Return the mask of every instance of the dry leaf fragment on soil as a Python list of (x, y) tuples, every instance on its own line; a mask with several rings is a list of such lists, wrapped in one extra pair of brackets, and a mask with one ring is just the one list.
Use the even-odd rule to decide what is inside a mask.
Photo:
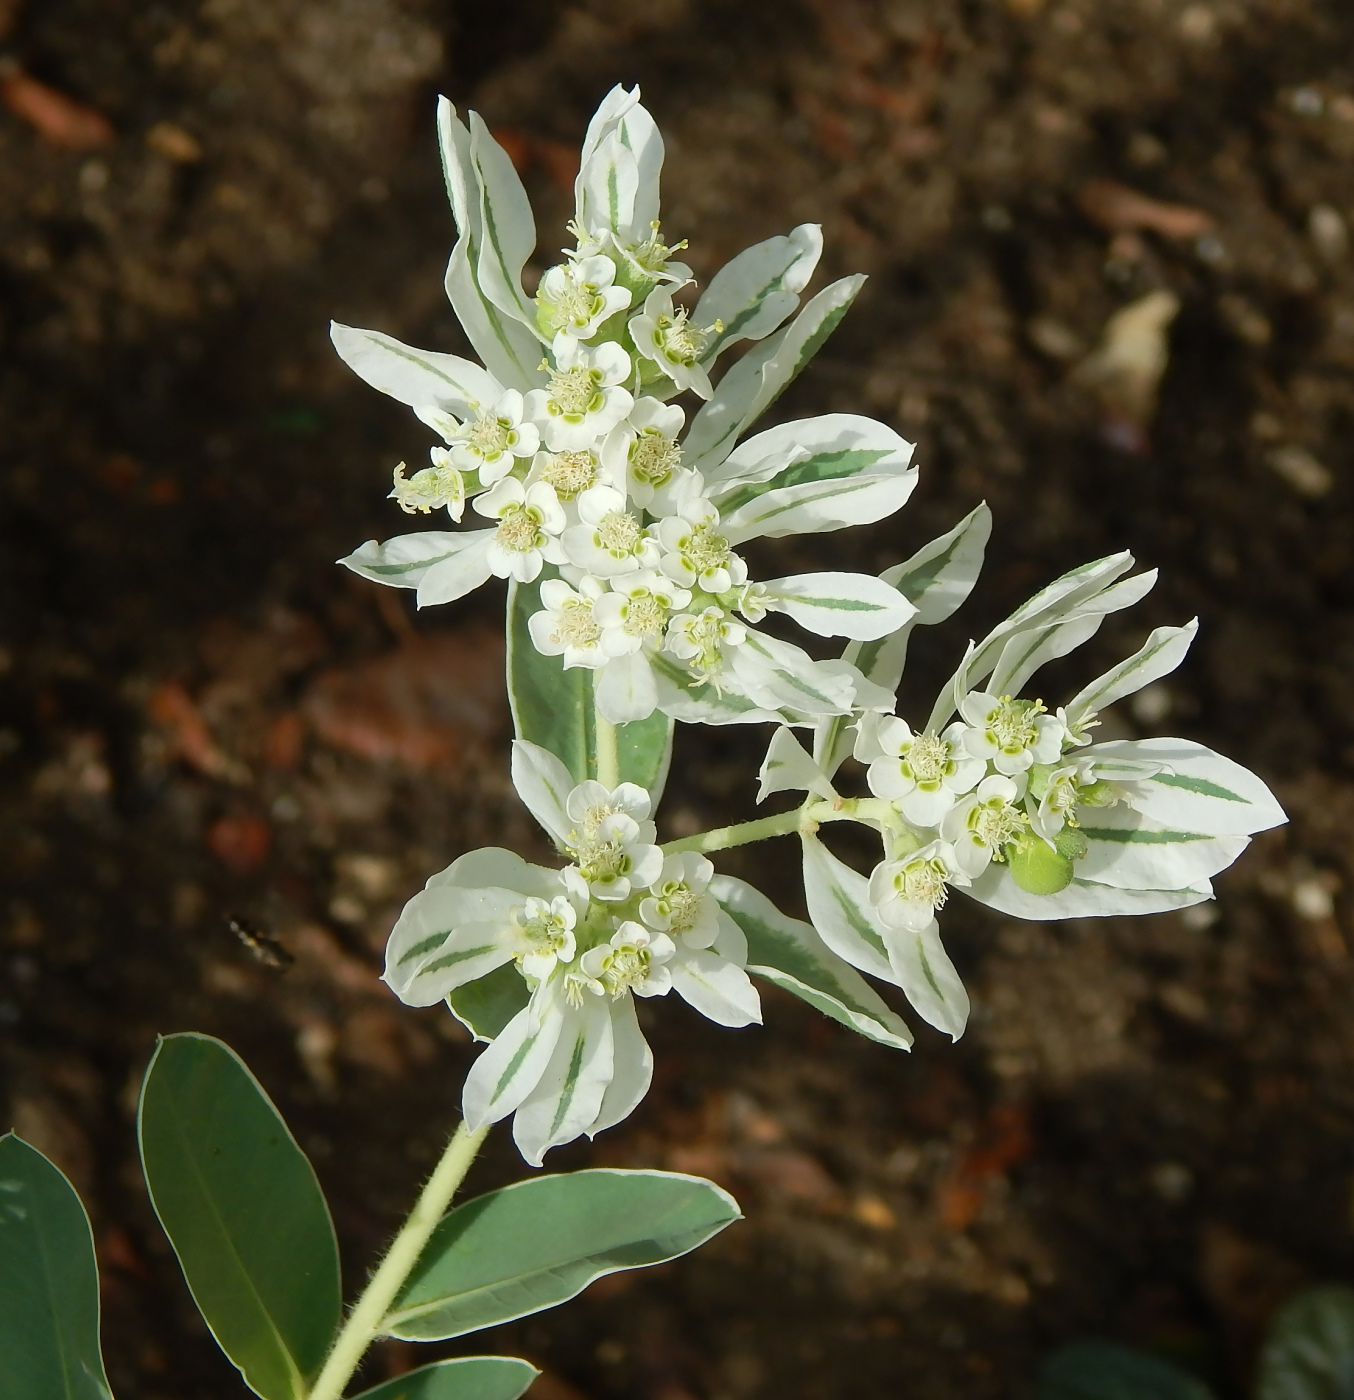
[(1084, 214), (1102, 228), (1114, 233), (1146, 230), (1174, 239), (1197, 238), (1216, 226), (1213, 217), (1198, 208), (1159, 201), (1112, 180), (1095, 179), (1082, 186), (1075, 199)]
[(248, 771), (217, 745), (200, 710), (183, 685), (175, 680), (162, 683), (152, 694), (148, 707), (152, 719), (169, 732), (177, 755), (204, 776), (240, 783), (249, 781)]
[(1094, 393), (1110, 423), (1137, 431), (1137, 439), (1125, 434), (1125, 445), (1140, 450), (1145, 447), (1145, 430), (1154, 415), (1159, 385), (1169, 360), (1169, 329), (1180, 309), (1179, 299), (1169, 290), (1155, 290), (1123, 307), (1108, 319), (1099, 346), (1080, 362), (1073, 371), (1073, 379)]
[(994, 1107), (985, 1132), (978, 1141), (964, 1152), (947, 1178), (940, 1184), (938, 1196), (939, 1213), (945, 1225), (955, 1231), (964, 1230), (978, 1218), (990, 1184), (1006, 1175), (1011, 1168), (1028, 1157), (1033, 1150), (1028, 1111), (1021, 1103)]
[(502, 679), (503, 649), (498, 633), (477, 628), (413, 636), (388, 653), (324, 673), (311, 685), (302, 708), (321, 737), (331, 746), (369, 760), (396, 761), (414, 770), (454, 763), (499, 728), (503, 721)]
[(30, 124), (51, 144), (74, 150), (96, 149), (110, 144), (115, 138), (113, 127), (102, 114), (28, 75), (18, 64), (10, 60), (0, 65), (0, 100), (14, 114)]

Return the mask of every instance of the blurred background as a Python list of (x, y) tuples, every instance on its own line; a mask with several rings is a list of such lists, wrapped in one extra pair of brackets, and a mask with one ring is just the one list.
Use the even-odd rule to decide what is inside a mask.
[[(546, 1369), (535, 1400), (724, 1400), (1022, 1396), (1048, 1350), (1078, 1336), (1115, 1337), (1185, 1361), (1231, 1397), (1247, 1393), (1256, 1339), (1277, 1304), (1305, 1282), (1354, 1279), (1354, 968), (1348, 934), (1354, 850), (1354, 635), (1349, 626), (1354, 393), (1354, 12), (1337, 0), (497, 0), (0, 0), (0, 1042), (4, 1119), (65, 1167), (91, 1207), (102, 1265), (109, 1374), (120, 1400), (235, 1397), (240, 1382), (202, 1329), (138, 1181), (133, 1120), (137, 1085), (157, 1033), (191, 1028), (223, 1036), (248, 1059), (295, 1129), (333, 1201), (351, 1291), (405, 1209), (448, 1132), (472, 1046), (446, 1013), (403, 1010), (376, 980), (385, 936), (402, 901), (464, 848), (496, 842), (546, 854), (507, 781), (497, 593), (425, 615), (332, 564), (362, 541), (410, 528), (386, 495), (394, 463), (426, 453), (423, 426), (348, 374), (326, 342), (330, 316), (438, 349), (464, 349), (439, 284), (453, 236), (432, 136), (435, 93), (481, 111), (520, 168), (538, 210), (539, 270), (558, 259), (579, 138), (610, 84), (639, 82), (668, 142), (663, 224), (703, 279), (741, 247), (809, 219), (826, 226), (825, 279), (871, 273), (856, 310), (773, 413), (865, 412), (917, 440), (923, 483), (904, 513), (876, 528), (767, 545), (761, 568), (886, 567), (988, 499), (997, 519), (987, 573), (955, 623), (916, 644), (900, 707), (916, 716), (971, 636), (1064, 568), (1125, 546), (1164, 580), (1132, 618), (1119, 614), (1051, 685), (1091, 676), (1161, 623), (1203, 619), (1189, 662), (1117, 716), (1118, 733), (1183, 733), (1221, 748), (1270, 780), (1293, 817), (1220, 880), (1218, 904), (1149, 919), (1025, 924), (952, 900), (944, 930), (975, 999), (971, 1030), (955, 1047), (923, 1025), (911, 1056), (882, 1050), (768, 988), (764, 1030), (724, 1031), (669, 1003), (644, 1007), (659, 1076), (640, 1112), (597, 1142), (552, 1154), (552, 1165), (653, 1165), (708, 1174), (736, 1191), (749, 1218), (686, 1261), (601, 1282), (571, 1306), (474, 1338), (474, 1350), (518, 1351)], [(682, 732), (668, 834), (748, 816), (765, 734)], [(784, 891), (798, 885), (793, 850), (776, 844), (730, 855), (722, 867)], [(370, 1381), (457, 1349), (389, 1344), (372, 1356)], [(475, 1171), (481, 1190), (523, 1174), (503, 1133)], [(295, 965), (281, 972), (234, 935), (231, 918), (277, 939)]]

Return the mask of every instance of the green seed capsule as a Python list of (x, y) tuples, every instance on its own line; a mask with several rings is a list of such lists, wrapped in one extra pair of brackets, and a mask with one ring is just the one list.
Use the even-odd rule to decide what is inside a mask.
[(1053, 895), (1066, 888), (1073, 878), (1073, 864), (1071, 859), (1053, 850), (1042, 840), (1035, 839), (1011, 850), (1008, 861), (1012, 876), (1019, 887), (1027, 892), (1038, 895)]

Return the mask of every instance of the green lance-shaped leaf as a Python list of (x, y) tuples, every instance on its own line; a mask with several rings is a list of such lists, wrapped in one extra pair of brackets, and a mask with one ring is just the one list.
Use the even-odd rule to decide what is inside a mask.
[(508, 1321), (566, 1302), (597, 1278), (616, 1271), (663, 1262), (689, 1252), (741, 1216), (731, 1195), (704, 1179), (665, 1172), (599, 1169), (529, 1179), (467, 1202), (446, 1216), (439, 1224), (383, 1326), (391, 1335), (412, 1340), (442, 1340)]
[(492, 1041), (526, 1004), (529, 998), (529, 988), (514, 963), (509, 962), (479, 979), (453, 990), (447, 997), (448, 1008), (472, 1033), (477, 1040)]
[(719, 323), (722, 329), (712, 332), (701, 361), (709, 365), (723, 349), (740, 339), (760, 340), (780, 326), (798, 305), (800, 295), (816, 268), (822, 249), (822, 233), (819, 224), (802, 224), (786, 235), (772, 237), (741, 252), (717, 272), (699, 299), (691, 320), (702, 329)]
[(98, 1278), (90, 1224), (78, 1196), (64, 1175), (37, 1150), (10, 1132), (0, 1138), (0, 1400), (112, 1400), (100, 1355)]
[[(916, 615), (891, 635), (879, 640), (852, 642), (843, 653), (844, 660), (856, 666), (870, 682), (895, 693), (903, 675), (907, 651), (913, 629), (920, 625), (934, 625), (949, 618), (969, 595), (980, 571), (992, 526), (991, 511), (982, 502), (952, 530), (922, 548), (908, 560), (885, 571), (879, 577), (899, 590), (917, 609)], [(832, 716), (815, 727), (814, 758), (829, 776), (835, 772), (851, 750), (850, 716)]]
[(193, 1297), (216, 1339), (253, 1391), (267, 1400), (302, 1400), (336, 1332), (341, 1308), (338, 1256), (332, 1223), (312, 1167), (257, 1080), (230, 1047), (209, 1036), (187, 1033), (162, 1038), (147, 1070), (138, 1111), (142, 1166), (154, 1208), (177, 1254)]
[[(510, 584), (508, 599), (507, 666), (509, 698), (517, 737), (541, 745), (559, 758), (577, 783), (596, 777), (596, 742), (592, 672), (582, 667), (564, 669), (561, 658), (545, 656), (535, 649), (528, 627), (529, 618), (540, 609), (540, 584), (556, 574), (549, 568), (532, 584)], [(671, 755), (674, 724), (670, 717), (657, 711), (647, 719), (618, 725), (617, 744), (621, 779), (648, 789), (656, 806), (666, 781)]]
[(464, 419), (476, 405), (487, 411), (501, 394), (503, 388), (484, 368), (454, 354), (420, 350), (382, 333), (331, 322), (330, 336), (339, 355), (357, 375), (374, 388), (413, 408), (437, 406)]
[(353, 1400), (518, 1400), (540, 1373), (534, 1366), (523, 1360), (507, 1357), (484, 1356), (450, 1359), (427, 1365), (361, 1393)]
[(1212, 1393), (1204, 1383), (1169, 1362), (1136, 1350), (1111, 1343), (1077, 1342), (1061, 1348), (1042, 1366), (1036, 1386), (1036, 1400), (1213, 1400)]
[(810, 924), (786, 916), (754, 887), (732, 877), (716, 876), (710, 888), (718, 902), (743, 931), (748, 941), (748, 971), (795, 995), (838, 1022), (879, 1043), (902, 1049), (909, 1049), (914, 1040), (905, 1023), (883, 1001), (853, 968), (829, 949)]
[(1308, 1289), (1286, 1304), (1273, 1323), (1260, 1354), (1255, 1400), (1354, 1400), (1354, 1289), (1345, 1286), (1329, 1285)]
[(529, 200), (511, 161), (478, 114), (469, 112), (469, 157), (479, 190), (480, 236), (476, 277), (488, 302), (533, 331), (536, 323), (536, 304), (524, 292), (521, 283), (522, 268), (536, 247), (536, 232)]
[(810, 299), (792, 323), (761, 340), (727, 371), (710, 400), (696, 414), (684, 442), (685, 464), (706, 472), (725, 460), (737, 440), (799, 374), (839, 322), (865, 282), (864, 276), (853, 276), (834, 282)]

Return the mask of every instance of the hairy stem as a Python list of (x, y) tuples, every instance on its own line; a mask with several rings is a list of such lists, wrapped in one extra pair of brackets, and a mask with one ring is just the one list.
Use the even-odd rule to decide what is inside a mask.
[(810, 800), (795, 810), (726, 827), (717, 828), (666, 843), (661, 848), (666, 855), (689, 851), (708, 853), (779, 836), (796, 833), (811, 834), (821, 824), (833, 821), (852, 820), (879, 826), (896, 825), (897, 819), (890, 803), (871, 798), (849, 799), (838, 798), (830, 800)]
[(620, 784), (619, 756), (617, 727), (608, 721), (594, 707), (594, 724), (596, 740), (596, 762), (597, 780), (610, 791)]
[(338, 1400), (372, 1342), (381, 1335), (382, 1322), (472, 1163), (488, 1131), (488, 1127), (469, 1132), (463, 1121), (457, 1128), (431, 1177), (340, 1331), (307, 1400)]

